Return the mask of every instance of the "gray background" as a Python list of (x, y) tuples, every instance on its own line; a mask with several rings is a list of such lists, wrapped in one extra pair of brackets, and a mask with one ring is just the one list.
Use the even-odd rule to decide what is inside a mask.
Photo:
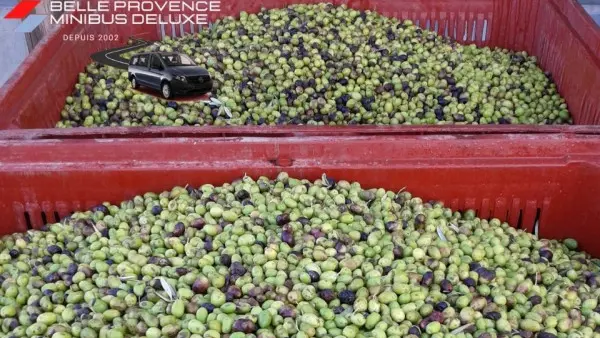
[[(6, 14), (19, 0), (0, 0), (0, 86), (6, 82), (6, 81), (27, 55), (31, 47), (27, 46), (32, 44), (31, 40), (31, 36), (27, 37), (25, 33), (15, 33), (14, 31), (20, 21), (12, 20), (8, 20), (2, 19)], [(600, 25), (600, 0), (579, 0), (584, 6), (598, 24)]]

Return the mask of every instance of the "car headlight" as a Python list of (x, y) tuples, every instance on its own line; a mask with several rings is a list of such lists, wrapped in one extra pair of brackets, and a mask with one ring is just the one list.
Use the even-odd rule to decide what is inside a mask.
[(185, 76), (176, 76), (176, 79), (183, 82), (187, 82), (187, 80)]

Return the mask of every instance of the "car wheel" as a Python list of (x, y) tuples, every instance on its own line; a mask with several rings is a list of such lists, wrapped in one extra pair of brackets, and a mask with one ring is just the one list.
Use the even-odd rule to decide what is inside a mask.
[(133, 89), (138, 89), (139, 87), (139, 85), (135, 77), (132, 77), (131, 80), (131, 84)]
[(162, 94), (165, 99), (170, 99), (173, 97), (172, 88), (170, 84), (171, 83), (166, 82), (162, 84), (161, 89)]

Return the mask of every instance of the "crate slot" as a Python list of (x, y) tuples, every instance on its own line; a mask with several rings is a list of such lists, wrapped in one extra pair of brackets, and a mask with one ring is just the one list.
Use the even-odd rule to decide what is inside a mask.
[(24, 212), (23, 214), (27, 228), (27, 230), (32, 230), (33, 228), (30, 216), (28, 212)]
[(165, 29), (165, 25), (164, 24), (160, 24), (159, 26), (160, 32), (160, 38), (163, 39), (166, 35)]
[(41, 213), (41, 217), (43, 224), (41, 225), (45, 225), (49, 223), (47, 219), (46, 213), (43, 210)]
[(476, 41), (476, 27), (477, 29), (476, 21), (473, 21), (472, 26), (471, 42), (472, 41)]
[(489, 20), (485, 19), (483, 21), (482, 37), (482, 41), (485, 42), (487, 41), (488, 33), (488, 21)]
[(534, 222), (534, 230), (533, 232), (536, 236), (540, 234), (539, 233), (540, 222), (542, 210), (541, 208), (537, 208), (535, 221)]
[(521, 209), (519, 209), (519, 213), (518, 220), (515, 226), (517, 229), (521, 230), (523, 227), (523, 210)]
[(59, 215), (58, 211), (54, 211), (54, 218), (55, 222), (58, 222), (56, 223), (60, 222), (61, 219)]
[(449, 25), (448, 20), (444, 20), (444, 31), (443, 33), (444, 37), (449, 37)]

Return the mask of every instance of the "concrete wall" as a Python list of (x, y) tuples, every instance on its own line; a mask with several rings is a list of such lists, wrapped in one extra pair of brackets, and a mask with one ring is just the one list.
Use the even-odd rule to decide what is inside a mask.
[(7, 20), (3, 19), (10, 9), (16, 4), (17, 0), (0, 0), (0, 87), (6, 81), (28, 54), (28, 49), (26, 41), (25, 33), (15, 33), (14, 30), (20, 24), (20, 20)]

